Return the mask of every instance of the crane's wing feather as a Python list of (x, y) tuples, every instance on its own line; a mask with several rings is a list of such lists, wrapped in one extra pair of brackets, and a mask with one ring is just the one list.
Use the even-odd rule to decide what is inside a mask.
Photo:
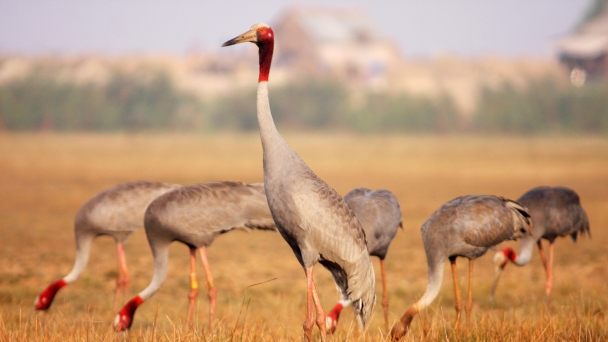
[(297, 191), (292, 193), (293, 202), (301, 214), (301, 226), (307, 233), (305, 240), (306, 248), (315, 251), (326, 259), (342, 265), (342, 261), (353, 262), (359, 259), (362, 252), (367, 253), (364, 231), (353, 213), (337, 192), (311, 172), (301, 180), (302, 184), (295, 185), (300, 189), (309, 189), (313, 191)]
[(164, 196), (161, 204), (167, 208), (160, 214), (163, 224), (170, 229), (180, 230), (179, 233), (199, 235), (212, 235), (224, 233), (233, 229), (248, 229), (252, 228), (275, 229), (273, 221), (266, 200), (262, 184), (248, 184), (237, 182), (210, 182), (181, 188)]
[(458, 224), (465, 226), (463, 237), (464, 241), (471, 245), (479, 247), (490, 247), (496, 245), (505, 240), (514, 239), (521, 237), (522, 233), (531, 229), (531, 223), (530, 216), (525, 208), (518, 203), (498, 196), (471, 196), (463, 201), (463, 210), (460, 211)]

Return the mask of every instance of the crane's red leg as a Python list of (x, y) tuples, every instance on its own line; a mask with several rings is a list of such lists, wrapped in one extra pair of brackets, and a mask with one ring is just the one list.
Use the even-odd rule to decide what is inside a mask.
[(204, 269), (207, 282), (208, 295), (209, 303), (209, 321), (210, 329), (212, 329), (212, 323), (214, 318), (215, 306), (216, 304), (217, 290), (214, 284), (213, 277), (210, 269), (205, 246), (198, 249), (199, 250)]
[(116, 281), (116, 292), (114, 306), (114, 311), (117, 311), (119, 306), (123, 304), (124, 302), (125, 295), (128, 295), (131, 281), (127, 266), (123, 247), (122, 243), (118, 242), (117, 245), (117, 250), (119, 265), (118, 273), (118, 277)]
[(389, 304), (387, 290), (386, 277), (385, 270), (384, 259), (380, 260), (381, 271), (382, 281), (383, 293), (382, 300), (382, 304), (384, 311), (385, 326), (385, 330), (388, 331), (388, 312), (389, 314), (388, 308)]
[(304, 336), (304, 342), (310, 342), (312, 339), (312, 330), (314, 325), (313, 308), (313, 299), (312, 288), (313, 280), (312, 275), (313, 267), (303, 269), (306, 275), (307, 281), (307, 295), (306, 316), (305, 320), (303, 324)]
[(549, 259), (547, 264), (546, 273), (547, 274), (546, 281), (546, 298), (549, 299), (551, 292), (552, 288), (553, 278), (552, 272), (554, 259), (554, 242), (550, 242), (549, 251)]
[[(325, 341), (326, 331), (326, 317), (323, 310), (320, 300), (316, 291), (316, 288), (314, 284), (314, 278), (312, 284), (312, 292), (314, 304), (315, 305), (317, 318), (316, 319), (316, 323), (320, 330), (321, 341)], [(312, 275), (312, 270), (311, 273), (311, 278), (313, 278)]]
[(198, 289), (196, 257), (196, 249), (191, 247), (190, 250), (190, 291), (188, 295), (189, 303), (188, 311), (187, 316), (186, 323), (190, 325), (192, 314), (194, 307), (198, 294)]
[(545, 271), (547, 271), (547, 262), (542, 245), (542, 243), (540, 239), (537, 241), (537, 245), (539, 250), (539, 254), (544, 267)]
[(307, 313), (306, 321), (304, 322), (305, 340), (310, 342), (314, 323), (312, 309), (312, 302), (314, 302), (317, 317), (316, 319), (316, 323), (320, 330), (321, 341), (325, 341), (326, 329), (326, 318), (321, 305), (320, 300), (318, 297), (314, 283), (313, 271), (313, 267), (305, 269), (308, 284)]
[(468, 294), (467, 301), (465, 306), (466, 318), (466, 325), (468, 331), (470, 324), (470, 315), (472, 307), (472, 282), (473, 264), (473, 260), (469, 260), (469, 269), (468, 290)]
[(458, 329), (462, 306), (462, 301), (459, 287), (458, 280), (456, 265), (456, 259), (454, 258), (450, 260), (453, 280), (455, 293), (455, 297), (456, 305), (455, 303), (456, 315), (456, 319), (454, 323), (456, 329)]

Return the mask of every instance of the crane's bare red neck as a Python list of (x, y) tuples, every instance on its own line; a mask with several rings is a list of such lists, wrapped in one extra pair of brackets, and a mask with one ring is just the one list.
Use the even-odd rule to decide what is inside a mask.
[(36, 310), (47, 310), (50, 306), (55, 296), (59, 290), (63, 287), (67, 285), (67, 281), (61, 279), (49, 285), (38, 297), (36, 301), (35, 306)]
[(337, 303), (332, 310), (327, 316), (331, 318), (333, 321), (337, 322), (339, 318), (341, 310), (343, 309), (343, 305), (341, 303)]
[(116, 328), (119, 331), (125, 330), (131, 327), (133, 321), (133, 317), (137, 308), (145, 301), (138, 295), (130, 300), (119, 312), (117, 316), (117, 321), (115, 322)]
[(266, 82), (268, 81), (272, 58), (273, 54), (274, 42), (274, 33), (270, 26), (258, 31), (258, 40), (256, 44), (259, 50), (259, 65), (260, 69), (258, 82)]

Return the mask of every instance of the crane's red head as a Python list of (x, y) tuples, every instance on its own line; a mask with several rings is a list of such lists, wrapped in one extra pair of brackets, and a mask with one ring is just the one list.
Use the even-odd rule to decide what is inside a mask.
[(132, 325), (134, 314), (138, 306), (139, 306), (145, 301), (138, 295), (129, 301), (119, 312), (115, 318), (114, 322), (114, 326), (116, 331), (123, 331), (129, 329)]
[(507, 263), (510, 259), (513, 263), (514, 262), (517, 256), (515, 252), (512, 248), (508, 247), (506, 247), (500, 251), (495, 254), (494, 258), (494, 262), (496, 266), (501, 268), (502, 270), (506, 265)]
[(67, 281), (61, 279), (49, 285), (40, 295), (36, 297), (35, 302), (35, 310), (47, 310), (50, 306), (56, 294), (63, 286), (67, 285)]
[(271, 27), (266, 24), (260, 23), (252, 26), (250, 30), (222, 44), (222, 47), (233, 45), (246, 42), (251, 42), (256, 44), (259, 49), (259, 53), (260, 73), (258, 82), (268, 81), (268, 77), (272, 58), (274, 43), (274, 33)]
[(334, 307), (330, 313), (326, 316), (326, 328), (327, 332), (332, 333), (334, 333), (337, 327), (337, 325), (339, 318), (341, 310), (346, 306), (350, 304), (350, 301), (340, 300)]

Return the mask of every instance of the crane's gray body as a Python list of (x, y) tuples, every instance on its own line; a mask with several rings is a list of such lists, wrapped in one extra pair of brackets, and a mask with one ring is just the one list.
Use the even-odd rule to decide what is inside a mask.
[(525, 234), (520, 240), (520, 253), (513, 262), (519, 266), (524, 266), (530, 262), (533, 252), (535, 244), (542, 238), (547, 240), (552, 244), (557, 237), (562, 237), (570, 235), (575, 242), (579, 233), (591, 235), (587, 216), (580, 202), (580, 198), (576, 192), (568, 188), (562, 187), (543, 187), (533, 188), (521, 196), (518, 201), (529, 209), (533, 224), (531, 234)]
[(154, 273), (152, 281), (146, 289), (139, 293), (140, 297), (145, 300), (152, 296), (160, 287), (166, 278), (168, 267), (168, 253), (170, 242), (179, 241), (193, 248), (209, 247), (217, 235), (225, 233), (235, 229), (248, 229), (277, 230), (267, 204), (263, 183), (248, 184), (239, 182), (223, 181), (225, 182), (211, 182), (178, 188), (159, 197), (150, 204), (145, 214), (145, 226), (146, 234), (154, 256)]
[(518, 202), (528, 208), (533, 222), (532, 236), (537, 239), (542, 238), (552, 242), (558, 237), (563, 237), (569, 235), (576, 242), (578, 234), (590, 234), (589, 222), (585, 211), (580, 203), (580, 199), (577, 193), (569, 188), (561, 187), (538, 187), (528, 191), (519, 198)]
[(431, 259), (440, 258), (442, 263), (445, 258), (464, 257), (471, 259), (475, 259), (486, 253), (487, 249), (506, 240), (513, 240), (522, 236), (525, 231), (529, 229), (528, 212), (517, 203), (501, 197), (488, 195), (486, 196), (467, 196), (459, 197), (445, 204), (432, 214), (422, 226), (421, 230), (426, 253)]
[(223, 181), (225, 182), (212, 182), (182, 187), (160, 196), (151, 203), (145, 213), (145, 229), (150, 244), (155, 245), (159, 240), (164, 244), (177, 240), (194, 248), (209, 247), (217, 235), (225, 233), (234, 229), (252, 229), (277, 230), (268, 207), (262, 183), (246, 184), (247, 183)]
[(180, 187), (181, 185), (155, 182), (139, 181), (118, 184), (101, 192), (83, 204), (76, 214), (74, 227), (76, 235), (108, 235), (114, 237), (116, 241), (121, 243), (125, 241), (131, 233), (143, 226), (144, 214), (148, 205), (157, 197), (167, 192)]
[(367, 242), (367, 246), (369, 255), (376, 256), (383, 260), (385, 259), (390, 244), (397, 232), (398, 228), (402, 226), (401, 208), (397, 199), (389, 190), (377, 190), (373, 191), (366, 188), (358, 188), (350, 191), (343, 199), (351, 209), (355, 215), (365, 232)]

